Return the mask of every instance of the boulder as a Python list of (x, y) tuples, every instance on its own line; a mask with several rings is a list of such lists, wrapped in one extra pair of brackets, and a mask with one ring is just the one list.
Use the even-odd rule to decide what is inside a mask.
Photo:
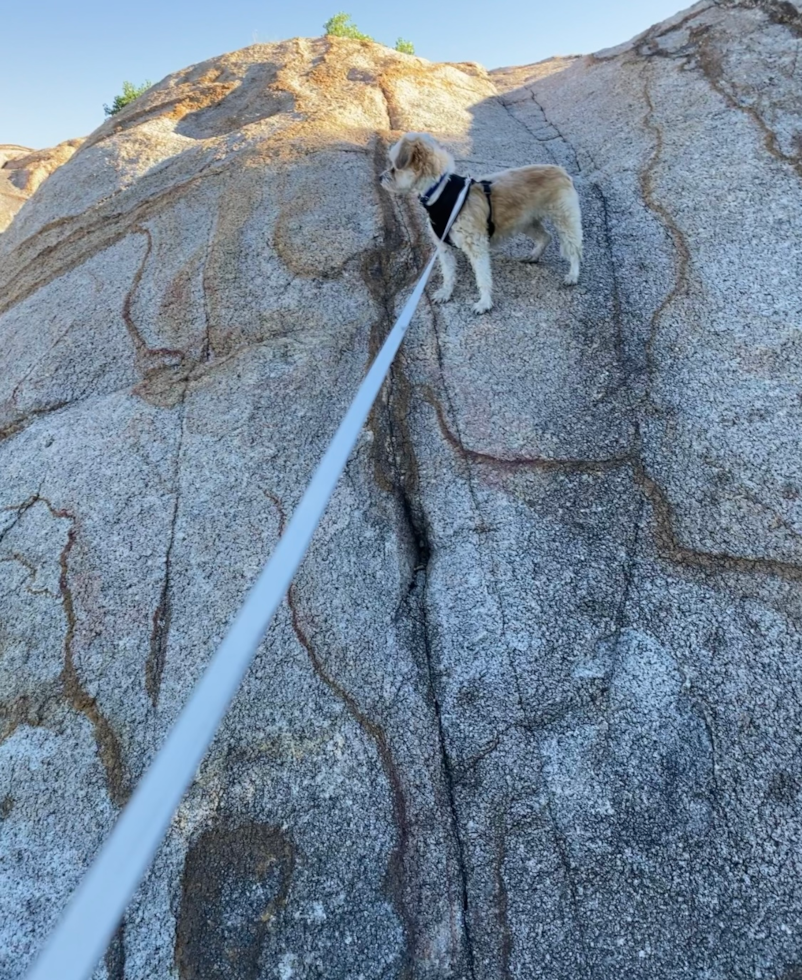
[(15, 144), (0, 144), (0, 233), (5, 229), (24, 202), (26, 198), (9, 180), (10, 172), (5, 170), (6, 163), (12, 162), (19, 157), (26, 155), (31, 152), (29, 149)]
[(0, 239), (0, 537), (2, 741), (0, 752), (0, 979), (21, 978), (167, 732), (272, 548), (431, 247), (418, 203), (388, 197), (377, 185), (389, 145), (404, 129), (428, 130), (453, 148), (462, 173), (554, 161), (573, 174), (582, 200), (587, 251), (579, 286), (566, 290), (555, 245), (532, 267), (523, 239), (504, 244), (494, 258), (496, 308), (482, 317), (471, 313), (475, 285), (464, 266), (451, 304), (423, 303), (298, 575), (95, 978), (129, 980), (636, 978), (793, 978), (802, 971), (802, 396), (802, 161), (798, 7), (775, 0), (705, 0), (616, 50), (489, 73), (475, 64), (434, 64), (366, 42), (328, 38), (252, 46), (171, 75), (102, 126), (49, 178)]
[(68, 160), (84, 140), (72, 139), (61, 143), (52, 148), (36, 151), (10, 144), (0, 144), (0, 232), (4, 231), (20, 208), (46, 178), (56, 169)]

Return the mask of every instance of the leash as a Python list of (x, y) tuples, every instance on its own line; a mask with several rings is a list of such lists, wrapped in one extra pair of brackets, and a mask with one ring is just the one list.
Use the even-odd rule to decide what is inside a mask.
[[(89, 870), (73, 894), (61, 918), (26, 980), (87, 980), (105, 950), (135, 890), (150, 865), (175, 812), (237, 690), (259, 644), (299, 566), (407, 330), (441, 247), (440, 242), (366, 375), (291, 518), (289, 524), (171, 730)], [(452, 211), (445, 233), (455, 220), (471, 185), (467, 184)]]

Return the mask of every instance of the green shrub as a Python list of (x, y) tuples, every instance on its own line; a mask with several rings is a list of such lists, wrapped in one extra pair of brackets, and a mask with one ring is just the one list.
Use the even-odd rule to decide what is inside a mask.
[[(354, 22), (350, 14), (340, 12), (331, 17), (324, 25), (324, 30), (327, 35), (363, 41), (374, 41), (374, 39), (360, 31)], [(414, 54), (414, 47), (412, 43), (400, 38), (396, 41), (395, 50), (407, 54)]]
[(130, 103), (140, 96), (151, 87), (151, 81), (145, 81), (139, 88), (128, 81), (123, 81), (123, 93), (116, 96), (111, 106), (104, 104), (104, 111), (106, 115), (111, 116), (117, 113)]
[(374, 39), (360, 31), (354, 23), (352, 19), (351, 15), (341, 12), (336, 14), (327, 21), (324, 26), (325, 34), (333, 36), (364, 41), (373, 41)]

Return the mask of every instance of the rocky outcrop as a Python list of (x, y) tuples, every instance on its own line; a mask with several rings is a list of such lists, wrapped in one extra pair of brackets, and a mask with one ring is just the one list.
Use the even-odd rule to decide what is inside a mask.
[(532, 162), (559, 162), (573, 174), (582, 197), (587, 245), (581, 285), (564, 290), (554, 247), (532, 268), (524, 241), (506, 245), (496, 259), (496, 308), (483, 318), (470, 314), (471, 276), (461, 277), (453, 304), (422, 307), (305, 562), (97, 975), (112, 980), (311, 978), (792, 978), (801, 970), (802, 500), (800, 325), (800, 16), (788, 2), (707, 0), (614, 51), (489, 73), (474, 64), (435, 65), (367, 43), (328, 38), (251, 47), (172, 75), (105, 124), (42, 187), (0, 240), (0, 430), (0, 586), (3, 592), (2, 657), (0, 978), (19, 978), (163, 738), (277, 537), (429, 249), (417, 207), (382, 195), (375, 180), (398, 130), (431, 130), (454, 148), (462, 168), (475, 174)]
[(11, 172), (5, 169), (6, 164), (30, 152), (27, 148), (12, 144), (0, 144), (0, 233), (5, 229), (24, 202), (26, 198), (10, 181)]
[(0, 144), (0, 233), (7, 227), (19, 209), (49, 175), (71, 157), (84, 140), (74, 139), (63, 142), (52, 148), (36, 151), (10, 144)]

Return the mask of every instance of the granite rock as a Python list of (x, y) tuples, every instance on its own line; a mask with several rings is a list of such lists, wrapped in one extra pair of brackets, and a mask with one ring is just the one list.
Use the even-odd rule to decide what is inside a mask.
[(430, 249), (418, 205), (384, 196), (375, 179), (399, 130), (430, 130), (453, 148), (463, 173), (553, 161), (572, 172), (582, 199), (587, 251), (579, 286), (565, 290), (554, 245), (531, 267), (525, 241), (509, 242), (495, 256), (496, 308), (481, 318), (471, 314), (472, 277), (463, 270), (452, 304), (423, 303), (305, 560), (95, 980), (280, 980), (322, 978), (791, 980), (802, 971), (802, 366), (802, 177), (798, 8), (775, 0), (706, 0), (623, 46), (594, 55), (489, 72), (474, 64), (437, 65), (369, 43), (329, 38), (252, 46), (171, 75), (96, 131), (39, 189), (0, 240), (0, 565), (3, 728), (0, 761), (0, 979), (20, 978), (165, 735), (269, 552)]
[(4, 231), (24, 203), (50, 174), (70, 158), (83, 141), (79, 138), (61, 142), (55, 147), (37, 151), (11, 144), (0, 144), (0, 232)]

